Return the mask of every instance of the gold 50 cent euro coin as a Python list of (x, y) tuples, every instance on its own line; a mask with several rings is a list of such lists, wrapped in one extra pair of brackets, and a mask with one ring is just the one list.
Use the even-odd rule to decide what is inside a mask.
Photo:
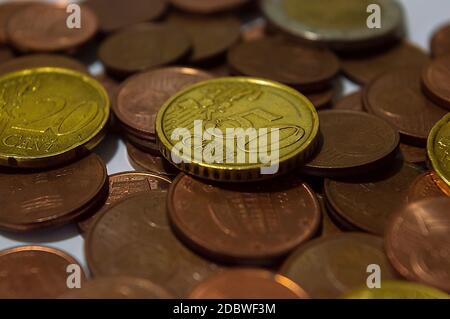
[(437, 173), (440, 178), (444, 181), (446, 185), (450, 187), (450, 113), (446, 115), (438, 122), (437, 122), (431, 131), (428, 140), (427, 146), (428, 156), (430, 160), (431, 164), (433, 168)]
[(104, 136), (104, 129), (109, 117), (109, 101), (107, 93), (99, 83), (85, 74), (62, 68), (44, 67), (13, 72), (0, 77), (0, 164), (4, 166), (30, 167), (34, 168), (53, 166), (74, 159), (81, 151), (95, 147)]
[(319, 126), (318, 116), (312, 103), (297, 91), (279, 83), (261, 79), (242, 77), (231, 77), (204, 81), (189, 87), (175, 95), (166, 102), (158, 113), (156, 120), (156, 129), (161, 153), (172, 163), (183, 171), (209, 180), (228, 181), (234, 182), (267, 179), (286, 172), (304, 163), (315, 149)]

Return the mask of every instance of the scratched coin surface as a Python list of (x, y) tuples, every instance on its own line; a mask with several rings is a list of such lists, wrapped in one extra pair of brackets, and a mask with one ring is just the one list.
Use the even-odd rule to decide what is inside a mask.
[(399, 136), (395, 129), (385, 121), (372, 115), (360, 112), (339, 110), (328, 110), (319, 112), (320, 128), (322, 136), (322, 146), (316, 155), (304, 168), (305, 172), (312, 175), (327, 176), (342, 176), (357, 175), (362, 172), (366, 173), (369, 171), (379, 167), (388, 161), (392, 159), (396, 152), (399, 144)]
[(388, 170), (383, 173), (378, 173), (376, 176), (357, 180), (334, 180), (326, 179), (324, 189), (328, 207), (336, 214), (352, 225), (364, 231), (382, 236), (385, 231), (387, 221), (391, 214), (397, 209), (408, 202), (408, 192), (415, 179), (423, 172), (420, 168), (408, 163), (401, 164)]
[(422, 147), (426, 145), (427, 138), (433, 125), (447, 113), (446, 110), (441, 108), (426, 98), (421, 89), (421, 68), (408, 67), (410, 68), (395, 68), (379, 76), (366, 86), (363, 93), (364, 107), (368, 112), (384, 119), (396, 127), (401, 135), (403, 142)]
[(408, 194), (408, 202), (414, 202), (418, 201), (432, 198), (437, 197), (445, 197), (446, 195), (442, 189), (438, 185), (435, 181), (439, 178), (434, 171), (427, 171), (417, 177), (410, 187)]
[(428, 138), (427, 149), (429, 160), (430, 158), (431, 165), (438, 175), (444, 182), (450, 188), (450, 114), (447, 114), (434, 126)]
[(106, 91), (98, 82), (86, 75), (72, 70), (52, 67), (46, 67), (13, 72), (0, 77), (1, 100), (0, 109), (0, 164), (8, 166), (31, 167), (45, 167), (68, 161), (75, 158), (78, 152), (86, 148), (90, 149), (100, 142), (103, 131), (109, 117), (109, 101)]
[[(166, 177), (144, 172), (122, 172), (109, 176), (109, 192), (105, 202), (101, 209), (102, 210), (108, 209), (113, 204), (126, 197), (138, 193), (165, 190), (169, 188), (171, 181)], [(101, 213), (99, 212), (80, 222), (77, 224), (83, 233), (88, 231), (89, 229), (95, 222)]]
[(450, 111), (450, 89), (446, 85), (450, 80), (450, 56), (445, 56), (436, 59), (429, 63), (424, 69), (422, 75), (422, 87), (425, 94), (428, 98), (438, 105)]
[(65, 5), (41, 4), (29, 5), (24, 7), (11, 16), (7, 25), (7, 31), (8, 39), (12, 45), (21, 51), (28, 52), (45, 52), (66, 51), (77, 47), (85, 43), (93, 37), (97, 31), (98, 27), (98, 22), (94, 13), (87, 6), (81, 6), (80, 14), (81, 28), (69, 28), (67, 24), (68, 20), (68, 15)]
[(431, 51), (432, 56), (436, 58), (437, 57), (444, 56), (448, 54), (450, 54), (450, 24), (445, 24), (447, 25), (442, 26), (437, 30), (434, 33), (432, 37), (430, 45)]
[(263, 184), (245, 184), (229, 186), (223, 185), (207, 184), (183, 174), (176, 178), (169, 191), (168, 200), (168, 210), (169, 218), (178, 235), (191, 247), (201, 253), (216, 260), (234, 263), (269, 264), (288, 253), (312, 237), (319, 227), (321, 216), (319, 203), (313, 191), (304, 183), (296, 178), (281, 179)]
[(22, 246), (0, 251), (0, 298), (17, 299), (55, 298), (70, 290), (67, 286), (67, 267), (70, 265), (77, 265), (81, 271), (80, 274), (81, 285), (87, 280), (82, 268), (75, 259), (64, 252), (54, 248), (39, 246)]
[(383, 250), (383, 239), (376, 236), (360, 233), (344, 233), (342, 234), (332, 235), (312, 241), (298, 248), (285, 262), (282, 266), (280, 272), (300, 285), (313, 299), (332, 298), (337, 298), (349, 292), (366, 284), (368, 274), (367, 269), (369, 265), (374, 264), (379, 265), (383, 280), (392, 280), (398, 277), (389, 262)]
[(177, 297), (185, 297), (197, 284), (221, 269), (218, 266), (198, 256), (182, 245), (172, 232), (167, 218), (166, 207), (167, 191), (154, 191), (135, 195), (124, 199), (113, 205), (107, 210), (102, 212), (95, 224), (90, 228), (85, 247), (85, 251), (88, 265), (94, 277), (113, 276), (122, 275), (149, 279), (154, 283), (165, 287)]
[(363, 102), (362, 97), (362, 91), (358, 91), (343, 97), (343, 98), (340, 99), (333, 105), (333, 109), (341, 110), (345, 110), (358, 111), (364, 112)]
[(441, 289), (450, 293), (450, 198), (442, 197), (412, 203), (397, 212), (391, 219), (386, 232), (385, 243), (387, 254), (392, 264), (401, 275), (412, 281), (415, 281)]
[(171, 3), (176, 7), (181, 10), (193, 13), (208, 14), (220, 12), (238, 8), (239, 7), (250, 1), (251, 0), (171, 0)]
[(284, 276), (262, 269), (242, 268), (236, 268), (221, 273), (212, 277), (201, 283), (190, 293), (189, 298), (194, 299), (305, 299), (309, 298), (307, 293), (297, 284)]
[[(315, 148), (319, 123), (316, 111), (311, 102), (295, 90), (275, 82), (262, 79), (239, 77), (230, 77), (204, 81), (185, 89), (169, 99), (159, 111), (156, 121), (156, 129), (161, 151), (164, 157), (181, 169), (195, 175), (214, 180), (229, 181), (240, 181), (266, 179), (290, 170), (306, 160)], [(214, 129), (227, 139), (227, 129), (249, 129), (256, 135), (252, 139), (252, 143), (227, 146), (221, 157), (219, 152), (211, 159), (213, 145), (219, 148), (218, 144), (199, 135), (198, 131), (203, 132), (209, 128)], [(189, 132), (189, 136), (181, 141), (172, 138), (172, 134), (182, 131), (184, 127)], [(191, 146), (191, 155), (186, 152), (172, 153), (175, 146), (180, 146), (180, 142), (184, 148)], [(277, 159), (271, 155), (272, 161), (261, 154), (270, 149), (272, 155), (278, 153)], [(172, 157), (173, 153), (184, 162), (176, 164)], [(196, 157), (201, 152), (207, 156)], [(278, 144), (276, 140), (276, 132), (278, 132)], [(256, 146), (257, 139), (261, 143)], [(219, 137), (216, 143), (221, 143)]]
[(329, 50), (303, 46), (279, 37), (269, 37), (249, 42), (243, 42), (231, 49), (228, 54), (228, 62), (235, 73), (249, 76), (265, 78), (298, 88), (303, 92), (322, 90), (328, 88), (330, 81), (338, 74), (340, 67), (340, 63), (336, 56)]

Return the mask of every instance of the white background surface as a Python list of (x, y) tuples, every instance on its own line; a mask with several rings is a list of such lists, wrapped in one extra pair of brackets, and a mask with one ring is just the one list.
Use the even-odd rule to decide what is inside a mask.
[[(428, 50), (429, 46), (429, 39), (433, 31), (442, 24), (450, 21), (450, 0), (400, 0), (405, 9), (410, 40)], [(36, 244), (49, 246), (58, 248), (66, 251), (79, 260), (87, 270), (83, 249), (84, 242), (82, 238), (79, 234), (76, 226), (70, 225), (61, 229), (45, 232), (41, 232), (31, 235), (19, 235), (0, 232), (0, 250), (20, 245), (31, 244)], [(125, 171), (132, 170), (127, 158), (126, 148), (123, 142), (116, 136), (110, 136), (94, 151), (102, 156), (107, 164), (109, 174)], [(356, 90), (356, 86), (345, 80), (344, 88), (346, 93)], [(51, 0), (53, 2), (67, 2), (65, 1)], [(9, 2), (4, 0), (0, 0), (0, 3)]]

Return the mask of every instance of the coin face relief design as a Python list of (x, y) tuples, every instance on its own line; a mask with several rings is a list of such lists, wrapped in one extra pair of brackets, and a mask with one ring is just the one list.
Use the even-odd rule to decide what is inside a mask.
[(109, 99), (103, 87), (93, 79), (81, 73), (67, 69), (47, 67), (9, 73), (0, 78), (0, 164), (29, 167), (54, 165), (62, 161), (74, 158), (74, 151), (80, 147), (93, 148), (92, 141), (98, 144), (100, 136), (109, 118)]
[(433, 128), (429, 136), (428, 141), (427, 149), (429, 158), (431, 162), (432, 167), (437, 173), (440, 178), (450, 187), (450, 112), (438, 122)]

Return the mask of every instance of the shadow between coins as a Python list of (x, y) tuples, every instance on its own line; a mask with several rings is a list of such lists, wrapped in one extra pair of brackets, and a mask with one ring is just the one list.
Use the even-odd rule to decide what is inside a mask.
[(76, 237), (80, 234), (75, 224), (69, 224), (64, 226), (57, 228), (41, 230), (36, 230), (25, 233), (16, 233), (10, 232), (0, 231), (0, 235), (8, 239), (20, 242), (27, 243), (39, 244), (46, 243), (52, 243), (69, 239)]

